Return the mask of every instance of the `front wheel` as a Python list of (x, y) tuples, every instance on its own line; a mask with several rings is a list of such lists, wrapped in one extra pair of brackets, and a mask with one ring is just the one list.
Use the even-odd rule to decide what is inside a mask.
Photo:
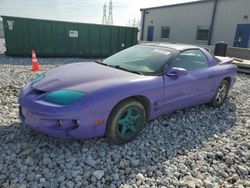
[(210, 106), (217, 107), (221, 106), (224, 102), (227, 96), (229, 89), (229, 84), (227, 80), (222, 80), (224, 81), (221, 81), (212, 100), (209, 104)]
[(138, 101), (133, 99), (131, 99), (123, 101), (116, 106), (112, 111), (108, 121), (107, 129), (106, 133), (108, 137), (109, 138), (117, 144), (123, 144), (133, 140), (141, 131), (143, 127), (146, 120), (146, 112), (143, 105), (139, 102)]

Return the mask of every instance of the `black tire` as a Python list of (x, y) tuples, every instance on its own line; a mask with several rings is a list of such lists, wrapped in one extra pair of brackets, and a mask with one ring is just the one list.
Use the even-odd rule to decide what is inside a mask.
[(222, 105), (227, 97), (229, 89), (229, 84), (227, 80), (222, 80), (218, 86), (216, 90), (215, 94), (213, 98), (209, 104), (210, 106), (214, 107), (218, 107)]
[(137, 137), (143, 128), (146, 120), (146, 112), (144, 107), (141, 103), (136, 100), (132, 99), (128, 99), (121, 102), (117, 105), (116, 105), (112, 111), (108, 120), (108, 124), (107, 126), (106, 133), (107, 137), (117, 144), (123, 144), (131, 141)]

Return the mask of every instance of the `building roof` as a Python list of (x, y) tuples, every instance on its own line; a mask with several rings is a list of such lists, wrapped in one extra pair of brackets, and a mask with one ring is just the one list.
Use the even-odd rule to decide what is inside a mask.
[(213, 1), (215, 0), (196, 0), (198, 1), (184, 2), (186, 3), (173, 4), (161, 6), (152, 7), (144, 8), (140, 9), (140, 11), (147, 10), (155, 9), (164, 8), (173, 7), (187, 5), (201, 3)]
[(146, 43), (141, 43), (141, 45), (150, 46), (152, 46), (164, 48), (168, 48), (180, 51), (182, 51), (190, 49), (200, 49), (200, 47), (198, 46), (185, 44), (171, 43), (155, 42), (144, 42)]

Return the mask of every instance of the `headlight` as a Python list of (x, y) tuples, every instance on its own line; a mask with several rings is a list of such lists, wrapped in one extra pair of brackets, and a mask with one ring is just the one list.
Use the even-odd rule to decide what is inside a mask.
[(71, 104), (75, 102), (82, 97), (86, 95), (86, 93), (78, 91), (71, 90), (65, 89), (61, 89), (63, 90), (60, 90), (50, 93), (44, 97), (44, 100), (48, 102), (57, 104), (62, 105), (66, 105)]
[(33, 84), (41, 80), (45, 77), (45, 73), (43, 73), (41, 74), (34, 79), (31, 83)]

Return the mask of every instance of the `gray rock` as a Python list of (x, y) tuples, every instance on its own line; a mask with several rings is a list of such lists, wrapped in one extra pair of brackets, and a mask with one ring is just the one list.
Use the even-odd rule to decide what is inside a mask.
[(118, 181), (119, 179), (119, 174), (114, 174), (113, 177), (114, 181)]
[(44, 178), (40, 178), (39, 181), (41, 183), (45, 182), (47, 180)]
[(80, 174), (80, 171), (72, 171), (71, 174), (74, 178), (75, 177)]
[(139, 173), (136, 175), (136, 179), (140, 181), (144, 181), (144, 175), (142, 173)]
[(23, 150), (20, 154), (21, 156), (25, 156), (30, 154), (32, 151), (32, 149), (27, 149)]
[(36, 174), (35, 176), (35, 180), (37, 180), (37, 181), (43, 176), (40, 174)]
[(232, 157), (226, 156), (226, 160), (225, 158), (226, 163), (232, 165), (234, 162)]
[(35, 179), (35, 175), (33, 173), (29, 173), (28, 175), (27, 173), (26, 179), (31, 182)]
[(26, 178), (25, 174), (20, 174), (19, 173), (18, 178), (19, 183), (23, 183), (24, 182)]
[(238, 168), (241, 173), (245, 175), (248, 175), (248, 169), (246, 167), (239, 165), (238, 164)]
[(75, 177), (75, 182), (81, 182), (82, 181), (82, 177), (78, 175)]
[(193, 181), (190, 180), (186, 182), (185, 186), (189, 188), (196, 188), (196, 183)]
[(92, 159), (92, 157), (88, 157), (85, 162), (86, 164), (90, 166), (95, 168), (96, 164), (95, 160)]
[(206, 188), (214, 188), (214, 184), (210, 181), (206, 179), (206, 180), (203, 181)]
[(130, 160), (132, 167), (137, 167), (138, 166), (140, 161), (135, 159), (132, 159)]
[(216, 154), (217, 156), (222, 157), (225, 155), (220, 151), (217, 151)]
[(68, 188), (74, 188), (74, 184), (75, 186), (74, 182), (70, 181), (69, 180), (66, 184)]
[(51, 159), (49, 158), (44, 158), (43, 161), (43, 165), (47, 165), (51, 163)]
[(195, 179), (192, 181), (194, 181), (197, 187), (202, 187), (203, 185), (203, 181), (200, 179)]
[(18, 186), (20, 187), (18, 188), (24, 188), (28, 187), (24, 184), (22, 184)]
[(58, 182), (60, 182), (60, 183), (64, 181), (65, 179), (65, 177), (63, 175), (57, 178)]
[(124, 185), (119, 186), (122, 188), (132, 188), (132, 186), (128, 184), (124, 184)]
[(29, 157), (25, 159), (25, 164), (29, 166), (35, 165), (34, 164), (34, 162), (32, 158)]
[(245, 187), (241, 184), (240, 184), (236, 187), (239, 188), (243, 188)]
[(42, 185), (42, 187), (46, 188), (50, 188), (50, 183), (46, 181), (41, 183)]
[(92, 173), (92, 174), (95, 178), (99, 180), (102, 179), (103, 175), (104, 177), (104, 171), (100, 170), (97, 170)]

